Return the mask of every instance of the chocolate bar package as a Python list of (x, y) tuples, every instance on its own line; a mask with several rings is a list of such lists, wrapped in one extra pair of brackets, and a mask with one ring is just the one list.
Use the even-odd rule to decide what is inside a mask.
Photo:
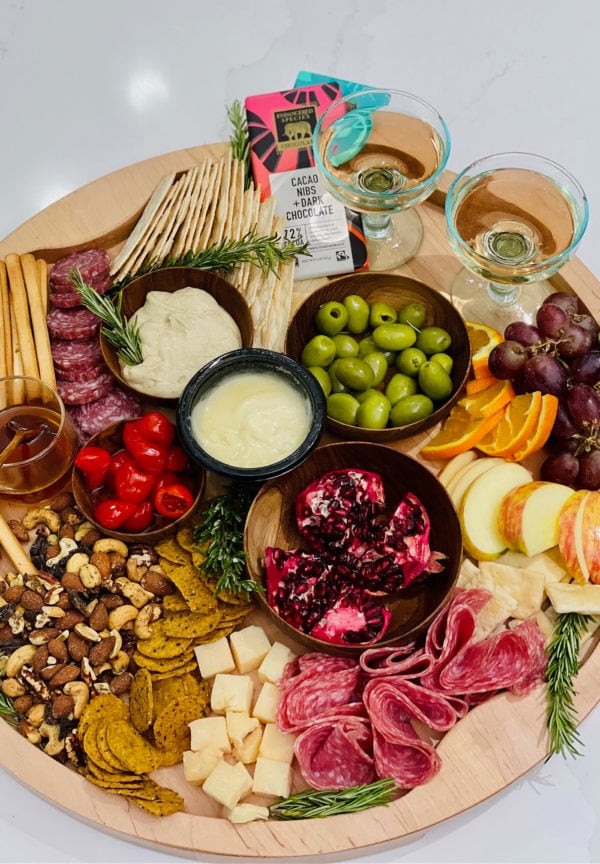
[(276, 201), (275, 213), (286, 217), (284, 238), (299, 245), (309, 243), (310, 256), (297, 256), (295, 278), (301, 279), (340, 274), (367, 267), (367, 256), (360, 214), (348, 210), (326, 190), (315, 167), (312, 145), (313, 132), (319, 116), (340, 96), (339, 84), (324, 82), (311, 86), (246, 97), (245, 105), (252, 166), (255, 183), (260, 184), (263, 198), (273, 193)]

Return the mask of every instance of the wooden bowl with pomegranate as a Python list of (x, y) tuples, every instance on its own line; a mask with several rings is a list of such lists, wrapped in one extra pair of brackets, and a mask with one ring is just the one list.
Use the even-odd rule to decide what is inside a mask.
[(289, 638), (297, 639), (311, 651), (356, 656), (366, 648), (407, 644), (420, 637), (449, 600), (457, 581), (462, 555), (462, 539), (458, 517), (443, 487), (428, 469), (415, 460), (385, 445), (365, 442), (340, 442), (320, 446), (294, 471), (264, 484), (251, 506), (245, 526), (245, 548), (249, 575), (266, 589), (255, 594), (258, 602)]

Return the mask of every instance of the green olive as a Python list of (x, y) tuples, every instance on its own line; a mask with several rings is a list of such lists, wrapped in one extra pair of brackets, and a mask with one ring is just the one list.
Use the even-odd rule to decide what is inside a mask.
[(387, 361), (389, 367), (395, 363), (396, 352), (394, 351), (383, 350), (376, 345), (372, 335), (370, 334), (359, 341), (359, 356), (362, 360), (366, 355), (374, 352), (383, 354)]
[(424, 394), (419, 393), (411, 395), (408, 395), (401, 399), (393, 405), (390, 414), (390, 425), (395, 426), (403, 426), (423, 419), (427, 417), (433, 412), (434, 406), (432, 400)]
[(373, 329), (383, 324), (391, 324), (397, 322), (397, 312), (390, 304), (383, 302), (374, 302), (370, 308), (369, 324)]
[(331, 383), (331, 393), (346, 393), (350, 389), (339, 380), (337, 376), (337, 366), (341, 359), (335, 359), (329, 366), (327, 370)]
[(375, 377), (372, 367), (366, 361), (353, 357), (343, 358), (336, 361), (335, 370), (335, 374), (339, 382), (352, 390), (364, 390), (373, 386)]
[(373, 332), (373, 339), (378, 349), (394, 351), (401, 351), (412, 346), (416, 342), (417, 336), (416, 332), (410, 325), (398, 323), (391, 323), (377, 326)]
[(374, 394), (378, 396), (381, 396), (381, 391), (375, 388), (368, 388), (367, 390), (361, 391), (357, 391), (352, 394), (357, 400), (360, 403), (364, 402), (370, 395)]
[(435, 353), (445, 352), (451, 344), (451, 337), (449, 333), (442, 328), (435, 326), (430, 326), (422, 329), (418, 335), (415, 344), (422, 351), (429, 356)]
[(321, 333), (329, 336), (333, 336), (342, 331), (346, 326), (348, 319), (348, 312), (343, 303), (336, 301), (328, 301), (321, 305), (316, 312), (314, 321), (316, 329)]
[(368, 328), (370, 309), (369, 305), (365, 299), (359, 295), (352, 294), (347, 296), (343, 299), (343, 303), (348, 313), (347, 328), (350, 333), (357, 334), (364, 332)]
[(361, 359), (373, 369), (374, 377), (373, 386), (376, 387), (383, 382), (388, 370), (388, 363), (384, 354), (379, 352), (374, 351), (367, 354)]
[(349, 333), (339, 333), (332, 337), (334, 343), (336, 348), (336, 358), (353, 357), (357, 357), (359, 353), (359, 346), (357, 341)]
[(308, 367), (308, 370), (316, 379), (320, 385), (326, 397), (331, 393), (331, 378), (327, 371), (324, 367), (316, 366)]
[(385, 394), (393, 405), (402, 398), (408, 395), (412, 395), (418, 392), (418, 387), (416, 378), (400, 373), (395, 373), (388, 383), (385, 390)]
[(336, 351), (335, 344), (331, 338), (323, 334), (320, 334), (313, 337), (304, 347), (301, 354), (301, 363), (307, 367), (316, 366), (327, 367), (334, 360)]
[(430, 359), (420, 367), (418, 379), (419, 386), (423, 393), (435, 400), (441, 400), (446, 399), (453, 393), (453, 384), (450, 377), (439, 363)]
[(351, 425), (356, 425), (356, 417), (359, 406), (359, 402), (349, 393), (332, 393), (327, 400), (327, 413), (330, 418)]
[(368, 396), (364, 401), (360, 403), (356, 416), (356, 424), (362, 428), (377, 429), (382, 429), (386, 427), (389, 419), (391, 404), (385, 395), (376, 391)]
[(396, 358), (395, 364), (398, 371), (413, 377), (417, 377), (420, 366), (427, 360), (427, 356), (420, 349), (413, 347), (405, 349), (398, 354)]
[(450, 375), (452, 371), (453, 365), (453, 358), (446, 353), (439, 352), (430, 356), (430, 360), (438, 362), (442, 367), (447, 374)]
[(411, 302), (402, 306), (398, 313), (398, 321), (402, 323), (406, 323), (411, 325), (416, 328), (421, 329), (425, 324), (427, 317), (427, 309), (423, 304), (416, 302)]

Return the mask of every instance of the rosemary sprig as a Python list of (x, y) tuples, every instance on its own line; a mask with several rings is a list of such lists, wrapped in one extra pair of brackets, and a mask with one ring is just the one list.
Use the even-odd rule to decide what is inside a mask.
[(13, 706), (9, 698), (5, 694), (0, 691), (0, 716), (2, 716), (8, 724), (15, 728), (18, 723), (18, 715)]
[(560, 752), (565, 758), (569, 753), (573, 757), (581, 755), (580, 748), (582, 744), (577, 728), (577, 714), (574, 702), (574, 681), (579, 669), (579, 652), (582, 636), (590, 619), (588, 615), (572, 612), (558, 615), (555, 625), (553, 637), (547, 649), (549, 659), (546, 674), (547, 724), (550, 741), (549, 757)]
[(100, 295), (90, 286), (85, 283), (79, 270), (73, 268), (70, 273), (70, 282), (80, 294), (82, 303), (87, 309), (99, 317), (102, 322), (102, 332), (106, 339), (116, 348), (119, 357), (126, 365), (137, 365), (143, 361), (140, 338), (138, 328), (133, 324), (125, 319), (121, 312), (122, 297), (119, 293), (115, 304), (108, 296)]
[(246, 517), (256, 491), (238, 484), (233, 484), (226, 492), (211, 499), (203, 515), (203, 522), (194, 528), (194, 541), (206, 556), (202, 564), (204, 572), (217, 578), (214, 594), (218, 595), (222, 590), (249, 595), (254, 591), (263, 590), (261, 586), (249, 577), (246, 570), (246, 557), (243, 547), (243, 536)]
[(376, 806), (388, 805), (395, 798), (398, 788), (393, 780), (389, 778), (363, 785), (352, 787), (342, 791), (324, 792), (308, 789), (294, 794), (271, 805), (269, 809), (271, 816), (280, 819), (296, 819), (321, 818), (346, 813), (351, 813)]
[(232, 127), (230, 138), (230, 144), (233, 157), (243, 163), (244, 167), (244, 188), (248, 190), (252, 181), (252, 172), (250, 156), (250, 147), (246, 116), (245, 112), (239, 100), (235, 100), (227, 109), (227, 115)]
[(279, 235), (263, 236), (256, 235), (256, 230), (252, 230), (239, 240), (230, 240), (226, 239), (207, 248), (196, 252), (190, 251), (181, 256), (160, 261), (152, 261), (132, 274), (126, 276), (114, 285), (110, 292), (112, 294), (120, 290), (134, 278), (148, 272), (161, 268), (186, 266), (211, 271), (219, 271), (225, 274), (230, 273), (242, 264), (248, 262), (261, 268), (263, 272), (275, 272), (279, 263), (287, 261), (298, 255), (310, 255), (307, 243), (299, 246), (293, 243), (280, 244)]

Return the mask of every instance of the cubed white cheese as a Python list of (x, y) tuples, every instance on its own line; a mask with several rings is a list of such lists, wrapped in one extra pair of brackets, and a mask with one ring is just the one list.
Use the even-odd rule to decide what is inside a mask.
[(256, 762), (252, 787), (252, 791), (257, 794), (261, 794), (279, 797), (286, 797), (290, 794), (291, 782), (291, 770), (290, 765), (284, 762), (268, 759), (264, 757), (258, 757)]
[(210, 717), (200, 718), (189, 723), (191, 738), (190, 749), (194, 751), (202, 749), (208, 745), (211, 745), (227, 753), (231, 752), (231, 747), (227, 731), (226, 721), (223, 716)]
[(281, 678), (284, 669), (287, 663), (295, 659), (296, 655), (285, 644), (278, 642), (274, 642), (260, 665), (258, 669), (258, 677), (260, 681), (265, 682), (276, 683)]
[(249, 803), (241, 803), (230, 809), (225, 807), (223, 811), (223, 816), (233, 823), (245, 823), (260, 819), (265, 820), (269, 818), (269, 809), (266, 807)]
[(183, 754), (183, 760), (184, 776), (187, 781), (194, 784), (199, 785), (204, 782), (217, 765), (223, 758), (223, 751), (219, 748), (211, 744), (208, 744), (200, 750), (194, 751), (185, 751)]
[(264, 728), (259, 751), (259, 755), (272, 760), (285, 762), (291, 764), (294, 754), (294, 746), (296, 738), (295, 734), (280, 731), (275, 723), (267, 723)]
[(228, 710), (250, 713), (253, 694), (253, 682), (249, 676), (232, 674), (218, 673), (214, 680), (211, 695), (211, 709), (217, 713), (222, 713)]
[(257, 668), (261, 663), (269, 651), (271, 644), (262, 627), (255, 625), (250, 625), (240, 630), (232, 632), (230, 636), (230, 646), (238, 671), (243, 674)]
[(195, 646), (194, 650), (200, 673), (202, 678), (207, 679), (212, 677), (219, 673), (228, 673), (234, 671), (235, 667), (235, 662), (226, 636), (214, 641)]
[(226, 711), (226, 717), (227, 729), (234, 757), (239, 761), (245, 764), (255, 762), (262, 738), (262, 727), (258, 719), (250, 716), (244, 712)]
[(277, 686), (269, 682), (265, 682), (262, 687), (252, 711), (252, 715), (264, 723), (274, 723), (276, 720), (278, 706), (282, 696), (281, 692)]
[(202, 786), (203, 791), (209, 796), (230, 809), (234, 807), (243, 797), (249, 793), (252, 787), (252, 778), (246, 767), (237, 761), (233, 766), (222, 759), (207, 778)]

